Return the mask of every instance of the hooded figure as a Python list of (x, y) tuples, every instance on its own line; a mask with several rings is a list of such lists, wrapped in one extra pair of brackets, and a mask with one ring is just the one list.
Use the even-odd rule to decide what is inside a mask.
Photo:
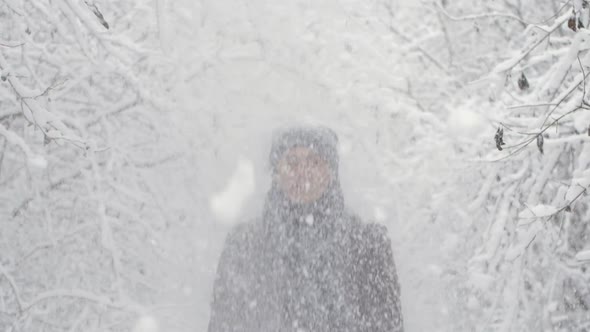
[(209, 332), (345, 331), (381, 331), (394, 332), (403, 331), (399, 288), (390, 241), (385, 227), (375, 224), (364, 224), (354, 215), (346, 211), (338, 177), (337, 137), (332, 130), (321, 128), (292, 128), (274, 135), (270, 156), (273, 179), (265, 204), (263, 216), (257, 221), (238, 225), (228, 235), (219, 263), (214, 287)]

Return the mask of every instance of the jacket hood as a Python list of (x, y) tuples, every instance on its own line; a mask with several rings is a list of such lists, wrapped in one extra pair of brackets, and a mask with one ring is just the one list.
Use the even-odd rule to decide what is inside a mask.
[(290, 201), (280, 189), (274, 178), (266, 199), (264, 211), (264, 218), (266, 222), (271, 222), (271, 225), (277, 222), (286, 223), (325, 224), (335, 220), (342, 214), (344, 207), (344, 201), (339, 179), (338, 171), (339, 159), (337, 151), (338, 137), (331, 129), (324, 127), (294, 127), (277, 131), (273, 136), (272, 145), (269, 160), (273, 174), (282, 155), (289, 149), (295, 147), (306, 147), (316, 152), (329, 163), (332, 174), (332, 181), (321, 197), (315, 201), (307, 204), (297, 204)]
[(339, 163), (339, 159), (337, 150), (338, 142), (338, 137), (332, 130), (326, 127), (293, 127), (279, 130), (273, 132), (271, 151), (269, 158), (270, 165), (273, 171), (283, 154), (289, 149), (295, 147), (305, 147), (310, 149), (317, 153), (325, 159), (330, 164), (331, 168), (337, 172)]

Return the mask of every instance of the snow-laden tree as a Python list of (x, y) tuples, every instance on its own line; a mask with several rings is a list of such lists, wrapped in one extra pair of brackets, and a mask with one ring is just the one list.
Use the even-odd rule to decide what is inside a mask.
[[(417, 204), (401, 206), (403, 216), (412, 214), (404, 209), (414, 209), (414, 213), (431, 219), (431, 225), (424, 227), (418, 248), (428, 241), (440, 241), (440, 262), (422, 271), (435, 274), (447, 289), (447, 307), (442, 309), (451, 319), (445, 328), (449, 330), (549, 330), (558, 328), (580, 330), (582, 325), (570, 325), (583, 315), (585, 293), (583, 273), (584, 265), (571, 259), (583, 248), (584, 203), (578, 202), (578, 212), (568, 203), (582, 192), (583, 179), (584, 161), (582, 143), (588, 124), (576, 117), (583, 116), (583, 104), (579, 102), (585, 92), (582, 72), (587, 72), (582, 51), (578, 60), (576, 35), (586, 26), (583, 10), (584, 3), (543, 1), (455, 2), (444, 1), (423, 3), (402, 13), (394, 28), (413, 43), (405, 45), (406, 61), (422, 67), (422, 74), (409, 75), (413, 94), (424, 112), (411, 132), (413, 144), (402, 153), (413, 180), (405, 183), (405, 192), (420, 193), (419, 188), (428, 188)], [(541, 216), (551, 214), (553, 223), (546, 218), (533, 219), (529, 212)], [(578, 130), (579, 135), (572, 139), (569, 127)], [(566, 109), (566, 103), (577, 93), (577, 99)], [(489, 155), (498, 143), (503, 150)], [(416, 284), (422, 287), (427, 279), (423, 276)], [(569, 260), (564, 260), (563, 247), (567, 248)], [(528, 143), (520, 153), (507, 156)], [(561, 118), (574, 107), (582, 107)], [(432, 228), (438, 230), (436, 237), (430, 233)], [(536, 140), (540, 131), (546, 136)]]
[[(509, 39), (509, 50), (497, 60), (489, 72), (471, 85), (477, 87), (470, 97), (455, 105), (478, 110), (494, 127), (485, 143), (470, 152), (474, 157), (473, 163), (479, 165), (483, 181), (466, 209), (472, 218), (471, 246), (475, 251), (468, 263), (463, 286), (459, 288), (457, 302), (462, 313), (457, 321), (459, 328), (473, 328), (484, 331), (575, 331), (588, 329), (589, 294), (586, 255), (588, 204), (586, 193), (590, 184), (587, 140), (590, 136), (586, 80), (589, 70), (588, 4), (585, 0), (545, 5), (518, 1), (519, 6), (489, 14), (464, 16), (446, 13), (456, 21), (481, 22), (493, 16), (516, 22), (519, 29), (511, 28), (504, 36)], [(528, 12), (545, 18), (533, 20)]]
[(160, 17), (162, 8), (140, 1), (97, 1), (63, 0), (45, 1), (12, 0), (0, 2), (0, 222), (0, 329), (4, 331), (86, 331), (129, 330), (137, 314), (148, 313), (161, 292), (171, 286), (169, 273), (176, 266), (184, 264), (167, 252), (166, 233), (181, 223), (172, 211), (163, 209), (160, 203), (162, 196), (152, 179), (155, 171), (178, 156), (178, 147), (172, 143), (166, 112), (171, 110), (164, 96), (173, 79), (168, 75), (172, 67), (162, 58)]

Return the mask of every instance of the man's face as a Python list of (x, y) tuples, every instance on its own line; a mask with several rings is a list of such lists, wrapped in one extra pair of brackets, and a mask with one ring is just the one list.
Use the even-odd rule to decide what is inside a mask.
[(301, 147), (293, 147), (285, 152), (277, 164), (277, 170), (276, 174), (278, 182), (280, 188), (293, 203), (304, 204), (313, 202), (320, 198), (332, 181), (332, 175), (329, 164), (319, 155), (309, 148)]

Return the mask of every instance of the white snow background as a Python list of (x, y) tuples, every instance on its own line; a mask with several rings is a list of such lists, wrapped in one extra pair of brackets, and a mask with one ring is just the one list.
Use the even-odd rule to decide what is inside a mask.
[[(559, 9), (553, 1), (268, 0), (55, 1), (71, 20), (71, 8), (96, 5), (109, 17), (118, 17), (106, 33), (88, 12), (72, 25), (90, 26), (91, 35), (105, 38), (108, 49), (76, 32), (64, 40), (86, 46), (76, 49), (90, 74), (46, 93), (59, 103), (71, 92), (83, 106), (85, 98), (94, 102), (105, 96), (84, 93), (97, 87), (100, 73), (115, 73), (125, 78), (118, 90), (137, 88), (137, 103), (83, 120), (91, 129), (84, 137), (62, 135), (78, 127), (78, 107), (55, 117), (50, 98), (24, 98), (38, 102), (36, 113), (45, 116), (36, 120), (60, 129), (41, 133), (38, 127), (10, 120), (12, 113), (21, 115), (19, 98), (14, 95), (40, 95), (16, 85), (17, 79), (54, 82), (53, 72), (38, 78), (0, 68), (0, 137), (14, 176), (0, 168), (0, 221), (11, 221), (0, 236), (0, 323), (12, 321), (8, 331), (26, 331), (31, 326), (59, 326), (60, 317), (68, 317), (67, 329), (85, 326), (91, 331), (207, 331), (213, 281), (225, 236), (234, 225), (260, 217), (270, 181), (268, 155), (272, 130), (291, 125), (326, 125), (339, 134), (340, 176), (346, 204), (364, 220), (388, 226), (401, 285), (402, 305), (406, 332), (510, 331), (517, 322), (539, 321), (535, 312), (549, 325), (558, 305), (548, 295), (541, 311), (518, 290), (545, 287), (543, 283), (524, 285), (525, 252), (536, 238), (547, 244), (562, 235), (540, 220), (578, 205), (567, 205), (584, 194), (590, 183), (587, 168), (590, 150), (585, 146), (573, 174), (556, 180), (550, 163), (560, 161), (560, 144), (587, 141), (587, 113), (578, 113), (573, 138), (546, 137), (544, 155), (534, 145), (514, 164), (491, 163), (493, 157), (501, 157), (493, 139), (499, 124), (529, 125), (530, 113), (523, 116), (507, 106), (544, 102), (545, 94), (563, 95), (558, 89), (576, 55), (586, 47), (587, 30), (580, 29), (571, 49), (551, 49), (550, 57), (532, 52), (533, 65), (521, 65), (518, 59), (529, 35), (537, 38), (514, 12), (522, 11), (529, 21), (565, 25), (568, 15), (552, 15)], [(0, 67), (21, 57), (15, 50), (21, 41), (4, 40), (0, 34)], [(506, 95), (504, 89), (516, 87), (519, 74), (526, 71), (535, 92), (517, 91)], [(15, 16), (23, 5), (19, 0), (0, 2), (0, 18)], [(70, 154), (66, 143), (53, 139), (87, 140), (85, 148)], [(128, 39), (147, 46), (135, 64), (135, 50), (125, 49)], [(582, 264), (590, 259), (585, 244), (569, 257)], [(9, 25), (7, 36), (28, 31), (27, 21)], [(53, 31), (41, 31), (41, 41), (64, 29), (58, 19), (49, 23), (59, 26)], [(554, 62), (540, 79), (534, 65)], [(68, 78), (79, 71), (65, 62), (61, 69)], [(570, 45), (566, 29), (553, 45)], [(506, 140), (514, 144), (517, 130), (506, 129)], [(30, 3), (33, 12), (54, 4)], [(55, 191), (44, 190), (59, 172)], [(47, 255), (61, 264), (38, 264)], [(50, 44), (34, 48), (40, 53), (56, 47)], [(19, 311), (30, 302), (32, 310), (23, 314)], [(547, 198), (545, 187), (559, 193)], [(24, 111), (22, 117), (29, 121), (33, 111)], [(75, 179), (65, 187), (58, 179)], [(579, 105), (573, 97), (564, 106)], [(43, 320), (45, 303), (50, 321)], [(525, 183), (530, 190), (523, 192), (519, 186)]]

